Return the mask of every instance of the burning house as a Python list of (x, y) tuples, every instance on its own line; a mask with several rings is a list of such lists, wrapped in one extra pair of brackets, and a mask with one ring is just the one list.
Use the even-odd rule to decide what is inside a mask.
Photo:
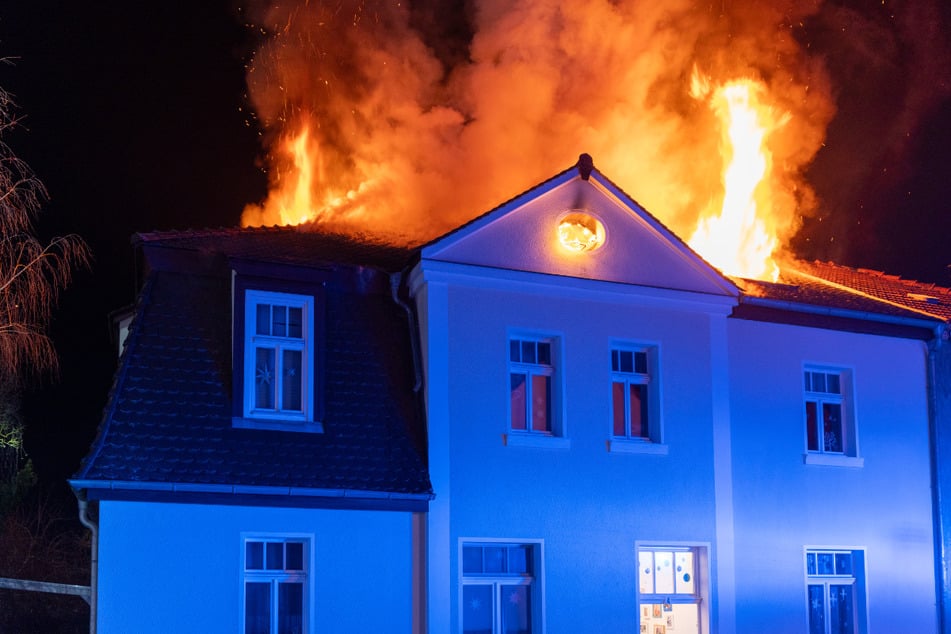
[(433, 241), (411, 249), (329, 234), (317, 225), (140, 234), (136, 240), (148, 270), (99, 435), (71, 486), (98, 511), (97, 631), (394, 632), (573, 632), (593, 630), (663, 633), (938, 631), (945, 520), (938, 511), (946, 477), (939, 460), (947, 451), (947, 365), (951, 291), (827, 263), (786, 262), (776, 282), (723, 275), (583, 157), (580, 163)]

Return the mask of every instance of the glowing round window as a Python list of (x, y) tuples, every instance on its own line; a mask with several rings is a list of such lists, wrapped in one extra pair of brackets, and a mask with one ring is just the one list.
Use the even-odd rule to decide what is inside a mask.
[(558, 238), (563, 247), (574, 252), (580, 252), (591, 251), (601, 246), (605, 239), (605, 230), (603, 224), (596, 218), (587, 213), (579, 211), (573, 211), (565, 215), (561, 220), (558, 226)]

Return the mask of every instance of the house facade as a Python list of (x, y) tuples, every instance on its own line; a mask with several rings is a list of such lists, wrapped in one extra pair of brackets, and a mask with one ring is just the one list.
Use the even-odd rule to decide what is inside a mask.
[(582, 158), (578, 165), (440, 238), (411, 251), (327, 236), (312, 227), (147, 234), (138, 240), (151, 269), (98, 439), (72, 487), (99, 506), (99, 631), (393, 632), (538, 633), (872, 632), (939, 631), (945, 588), (941, 470), (935, 467), (936, 421), (949, 410), (947, 385), (936, 370), (951, 310), (948, 291), (917, 286), (832, 264), (790, 262), (778, 283), (727, 278)]

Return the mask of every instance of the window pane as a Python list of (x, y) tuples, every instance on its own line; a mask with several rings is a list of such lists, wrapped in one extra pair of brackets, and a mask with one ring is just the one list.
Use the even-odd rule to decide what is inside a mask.
[(272, 314), (273, 318), (272, 335), (282, 337), (287, 337), (287, 306), (273, 306)]
[(303, 562), (303, 544), (299, 542), (287, 542), (285, 546), (286, 557), (285, 568), (287, 570), (301, 571), (304, 569)]
[(245, 568), (248, 570), (258, 570), (263, 569), (263, 542), (248, 541), (246, 544), (246, 561)]
[(497, 573), (506, 572), (506, 549), (503, 547), (485, 546), (484, 549), (484, 564), (486, 573)]
[(513, 374), (511, 376), (511, 426), (513, 430), (526, 430), (526, 395), (527, 387), (526, 382), (527, 378), (525, 374)]
[(299, 582), (281, 582), (278, 588), (278, 634), (301, 634), (303, 630), (303, 584)]
[(269, 634), (270, 626), (270, 584), (266, 582), (247, 582), (245, 586), (245, 634)]
[(531, 634), (531, 626), (530, 587), (526, 585), (502, 585), (501, 593), (502, 634)]
[(532, 431), (551, 432), (550, 415), (550, 377), (542, 375), (532, 375)]
[(818, 571), (818, 575), (830, 575), (834, 574), (833, 555), (832, 553), (817, 553)]
[(289, 308), (288, 313), (288, 337), (302, 339), (302, 309), (298, 307), (294, 308)]
[(809, 612), (809, 634), (826, 634), (825, 629), (825, 615), (824, 592), (824, 586), (820, 585), (808, 585)]
[(625, 350), (626, 351), (620, 351), (620, 371), (624, 373), (632, 373), (634, 368), (633, 357), (633, 352)]
[(532, 574), (532, 569), (531, 546), (518, 545), (509, 547), (508, 550), (509, 559), (508, 572), (512, 574)]
[(656, 551), (654, 564), (655, 584), (655, 592), (661, 594), (672, 594), (674, 591), (673, 574), (674, 573), (672, 552), (666, 551)]
[(825, 374), (818, 372), (812, 372), (812, 387), (813, 391), (818, 392), (826, 392), (825, 383)]
[(283, 553), (284, 544), (281, 542), (266, 542), (266, 569), (271, 570), (284, 570)]
[(520, 340), (510, 340), (510, 360), (514, 362), (519, 362), (521, 358), (520, 351)]
[(807, 440), (807, 448), (811, 451), (819, 451), (818, 436), (817, 411), (817, 403), (809, 401), (805, 402), (806, 410)]
[(841, 414), (841, 405), (836, 403), (823, 403), (824, 452), (843, 452)]
[(626, 427), (625, 404), (625, 383), (615, 382), (612, 385), (613, 421), (613, 433), (615, 436), (622, 437), (627, 435)]
[(298, 350), (283, 350), (283, 360), (282, 405), (281, 410), (302, 411), (302, 352)]
[(619, 350), (611, 350), (611, 367), (613, 372), (619, 372)]
[(270, 330), (271, 319), (270, 316), (270, 305), (266, 304), (256, 304), (256, 327), (255, 332), (259, 335), (270, 335)]
[(536, 364), (535, 342), (531, 341), (521, 341), (521, 361), (524, 363)]
[(647, 365), (647, 353), (643, 351), (635, 352), (635, 361), (634, 370), (636, 373), (645, 374), (648, 372)]
[(675, 592), (678, 594), (694, 594), (694, 574), (693, 551), (675, 553)]
[(551, 365), (551, 352), (550, 354), (551, 344), (547, 342), (537, 342), (537, 349), (538, 352), (537, 359), (538, 364)]
[(832, 634), (854, 634), (853, 615), (854, 608), (853, 599), (853, 589), (852, 585), (830, 585), (829, 590), (830, 630)]
[(463, 585), (463, 633), (468, 634), (493, 634), (493, 616), (494, 612), (493, 599), (493, 585)]
[(840, 394), (840, 376), (837, 374), (827, 374), (826, 379), (827, 383), (826, 388), (827, 393), (836, 394)]
[(255, 399), (254, 404), (255, 408), (274, 409), (275, 388), (276, 378), (274, 374), (275, 368), (275, 350), (271, 348), (256, 348), (255, 378)]
[(648, 438), (647, 399), (647, 390), (645, 385), (631, 384), (630, 391), (631, 437), (636, 438), (640, 437), (644, 438)]
[(817, 574), (816, 569), (816, 557), (815, 553), (807, 553), (807, 574), (812, 575)]
[(851, 553), (835, 553), (835, 573), (841, 575), (852, 575), (852, 558)]
[(654, 593), (653, 576), (653, 553), (650, 551), (638, 551), (639, 578), (639, 592), (643, 594), (650, 594)]
[(482, 559), (483, 551), (482, 547), (476, 546), (463, 546), (463, 574), (479, 573), (483, 572), (483, 563)]

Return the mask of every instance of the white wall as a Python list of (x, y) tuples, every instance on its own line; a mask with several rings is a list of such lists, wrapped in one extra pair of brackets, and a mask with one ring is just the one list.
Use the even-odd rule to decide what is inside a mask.
[[(738, 632), (804, 632), (807, 628), (804, 559), (804, 546), (865, 548), (866, 554), (869, 632), (936, 632), (935, 594), (924, 344), (915, 341), (730, 319), (730, 373), (733, 450)], [(851, 369), (861, 467), (804, 465), (805, 435), (802, 377), (804, 363), (826, 364)]]
[(100, 507), (99, 630), (100, 634), (220, 632), (240, 631), (242, 532), (312, 534), (314, 568), (310, 572), (315, 624), (313, 631), (346, 633), (361, 632), (410, 632), (412, 615), (411, 514), (394, 512), (340, 511), (122, 502), (102, 502)]

